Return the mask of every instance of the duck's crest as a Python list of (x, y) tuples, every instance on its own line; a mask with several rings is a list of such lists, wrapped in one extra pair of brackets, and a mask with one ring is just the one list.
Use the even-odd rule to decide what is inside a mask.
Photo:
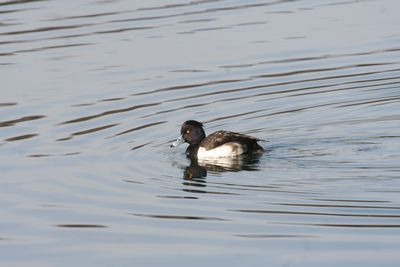
[(186, 120), (184, 124), (189, 125), (191, 125), (197, 127), (204, 127), (203, 124), (197, 121), (193, 120), (188, 120), (187, 122)]

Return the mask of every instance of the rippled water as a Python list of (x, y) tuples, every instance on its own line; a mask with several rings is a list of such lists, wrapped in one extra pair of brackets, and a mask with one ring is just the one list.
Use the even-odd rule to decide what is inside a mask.
[[(398, 1), (255, 1), (14, 1), (0, 1), (0, 193), (0, 264), (6, 266), (157, 266), (164, 265), (223, 266), (399, 266), (400, 255), (400, 22)], [(259, 158), (216, 162), (197, 162), (186, 159), (183, 146), (171, 150), (168, 145), (177, 137), (181, 123), (189, 118), (204, 122), (207, 133), (222, 129), (243, 132), (263, 139), (267, 152)]]

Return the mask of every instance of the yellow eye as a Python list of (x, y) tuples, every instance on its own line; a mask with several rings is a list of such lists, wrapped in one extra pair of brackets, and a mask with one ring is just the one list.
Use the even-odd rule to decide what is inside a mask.
[(186, 130), (186, 134), (189, 134), (190, 132), (190, 130)]

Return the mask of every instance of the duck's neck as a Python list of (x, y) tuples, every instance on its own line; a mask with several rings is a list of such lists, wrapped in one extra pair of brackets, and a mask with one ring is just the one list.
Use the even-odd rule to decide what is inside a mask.
[(189, 145), (186, 151), (186, 155), (189, 156), (197, 156), (197, 153), (199, 148), (199, 144), (192, 144), (190, 145)]

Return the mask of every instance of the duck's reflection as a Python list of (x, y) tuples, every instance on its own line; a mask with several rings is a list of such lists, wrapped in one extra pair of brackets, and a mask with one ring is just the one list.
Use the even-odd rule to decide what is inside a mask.
[(183, 178), (186, 180), (190, 180), (192, 181), (197, 179), (206, 177), (208, 173), (238, 172), (244, 170), (251, 171), (258, 170), (258, 165), (260, 156), (243, 155), (243, 156), (231, 158), (205, 159), (200, 159), (193, 157), (188, 157), (190, 160), (190, 165), (183, 167)]

